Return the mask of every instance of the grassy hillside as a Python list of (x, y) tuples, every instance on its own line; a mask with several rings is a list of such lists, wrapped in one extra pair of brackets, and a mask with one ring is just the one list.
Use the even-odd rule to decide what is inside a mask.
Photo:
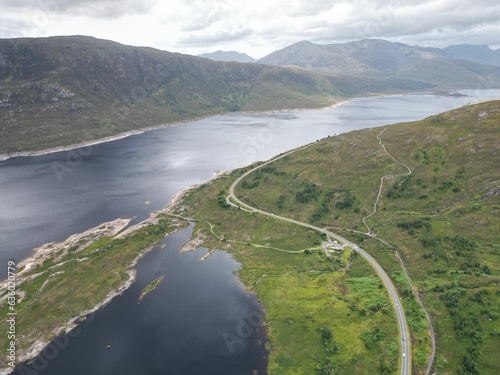
[(319, 107), (334, 103), (338, 97), (346, 95), (333, 78), (302, 70), (231, 62), (218, 62), (192, 56), (146, 48), (126, 46), (114, 42), (79, 36), (45, 38), (0, 40), (0, 153), (42, 149), (96, 139), (135, 129), (232, 111), (281, 109), (295, 107)]
[[(360, 243), (380, 262), (401, 290), (412, 337), (414, 374), (424, 373), (431, 348), (426, 318), (412, 294), (396, 256), (402, 256), (412, 281), (432, 318), (437, 340), (437, 354), (433, 369), (441, 374), (497, 374), (500, 368), (495, 352), (500, 332), (500, 244), (500, 224), (497, 218), (500, 207), (500, 176), (498, 151), (500, 123), (500, 100), (466, 107), (417, 122), (364, 130), (325, 139), (271, 164), (247, 177), (237, 189), (238, 196), (254, 206), (273, 213), (327, 227)], [(258, 293), (266, 308), (272, 343), (270, 368), (272, 373), (310, 374), (314, 365), (328, 362), (347, 373), (387, 373), (395, 370), (394, 363), (381, 363), (381, 358), (397, 358), (393, 342), (396, 334), (390, 306), (380, 315), (372, 309), (377, 288), (361, 287), (362, 293), (354, 286), (376, 279), (364, 262), (353, 257), (351, 268), (344, 269), (343, 253), (338, 253), (338, 259), (330, 263), (317, 248), (321, 241), (315, 233), (289, 227), (272, 219), (225, 207), (223, 199), (231, 182), (242, 171), (196, 190), (185, 200), (184, 213), (212, 222), (216, 233), (225, 237), (222, 243), (215, 238), (209, 243), (229, 250), (243, 265), (241, 279)], [(330, 326), (341, 353), (326, 352), (322, 357), (320, 344), (313, 347), (311, 343), (323, 326)], [(376, 327), (382, 327), (384, 339), (375, 346), (347, 344), (375, 332)], [(361, 220), (372, 213), (383, 175), (383, 183), (376, 213), (366, 220), (372, 235), (361, 234), (369, 231)], [(284, 253), (272, 248), (291, 250), (310, 249), (300, 254)], [(345, 319), (349, 321), (349, 335), (341, 328), (346, 324)], [(407, 165), (411, 171), (396, 162), (393, 158)], [(295, 340), (287, 339), (293, 332)]]
[(222, 177), (191, 192), (177, 209), (178, 213), (200, 220), (195, 227), (194, 233), (205, 241), (203, 246), (228, 250), (244, 266), (238, 275), (248, 289), (256, 292), (266, 311), (266, 323), (271, 341), (269, 345), (270, 353), (269, 374), (359, 374), (382, 373), (393, 374), (397, 370), (399, 354), (396, 320), (387, 293), (371, 267), (348, 248), (337, 252), (329, 260), (320, 246), (325, 239), (314, 231), (240, 210), (228, 209), (223, 203), (229, 185), (243, 171), (239, 170), (228, 176)]

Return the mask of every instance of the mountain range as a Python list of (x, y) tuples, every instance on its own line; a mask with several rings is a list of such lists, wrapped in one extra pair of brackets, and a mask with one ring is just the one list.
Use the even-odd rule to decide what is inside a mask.
[[(417, 46), (405, 46), (407, 47), (429, 52), (438, 55), (455, 59), (460, 59), (482, 64), (488, 64), (500, 66), (500, 49), (493, 50), (488, 45), (477, 45), (463, 44), (461, 45), (452, 45), (441, 49)], [(235, 51), (219, 51), (197, 55), (200, 57), (208, 58), (215, 61), (255, 62), (266, 63), (268, 55), (258, 60), (251, 57), (246, 54)], [(300, 42), (305, 49), (313, 43), (305, 41)], [(366, 44), (375, 42), (369, 39), (362, 42)], [(321, 49), (321, 45), (316, 44), (315, 46), (319, 46)], [(388, 46), (392, 45), (394, 43), (389, 43)], [(272, 62), (273, 57), (269, 58)]]
[(500, 49), (492, 50), (489, 46), (485, 45), (478, 45), (480, 46), (464, 44), (462, 45), (455, 45), (444, 48), (442, 51), (446, 56), (454, 58), (462, 59), (474, 62), (483, 63), (500, 66)]
[[(291, 108), (309, 108), (329, 105), (343, 98), (371, 94), (408, 92), (413, 91), (500, 87), (500, 67), (446, 56), (444, 51), (377, 40), (366, 40), (343, 44), (320, 45), (309, 42), (300, 42), (270, 54), (254, 63), (242, 63), (210, 60), (217, 57), (221, 59), (242, 58), (242, 54), (233, 51), (211, 54), (211, 59), (158, 50), (151, 48), (126, 46), (115, 42), (83, 36), (66, 36), (62, 37), (7, 39), (0, 40), (0, 154), (44, 149), (90, 141), (138, 129), (234, 111), (260, 111)], [(480, 55), (469, 53), (469, 60)], [(471, 48), (458, 51), (464, 55)], [(452, 49), (449, 53), (459, 53)]]
[[(306, 41), (298, 42), (264, 57), (258, 61), (264, 64), (279, 66), (296, 66), (328, 74), (362, 77), (375, 77), (386, 80), (403, 79), (410, 79), (430, 87), (438, 87), (446, 89), (463, 88), (480, 88), (497, 87), (500, 82), (499, 67), (484, 63), (487, 58), (473, 51), (478, 49), (457, 46), (442, 50), (390, 42), (383, 40), (366, 39), (349, 43), (322, 45)], [(499, 51), (491, 51), (492, 57)]]
[(219, 51), (197, 55), (200, 57), (207, 58), (215, 61), (238, 62), (245, 63), (256, 62), (256, 60), (246, 54), (235, 51), (225, 51), (217, 50)]

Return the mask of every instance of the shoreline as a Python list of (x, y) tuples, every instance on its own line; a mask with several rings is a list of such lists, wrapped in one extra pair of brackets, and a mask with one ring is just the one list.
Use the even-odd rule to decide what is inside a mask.
[[(191, 121), (187, 120), (181, 122), (165, 123), (153, 126), (132, 130), (101, 138), (94, 140), (81, 142), (65, 146), (60, 146), (34, 151), (18, 151), (11, 153), (6, 153), (0, 154), (0, 162), (8, 160), (12, 158), (21, 157), (41, 156), (59, 152), (70, 151), (78, 148), (89, 147), (122, 139), (135, 135), (142, 134), (149, 131), (160, 129), (172, 126), (177, 126)], [(203, 120), (212, 116), (198, 118), (198, 119), (192, 121)]]
[[(58, 327), (54, 329), (51, 339), (39, 339), (32, 344), (29, 348), (19, 350), (17, 354), (16, 363), (16, 367), (4, 367), (0, 368), (0, 375), (8, 375), (13, 373), (17, 366), (21, 365), (26, 362), (33, 360), (43, 352), (43, 351), (53, 340), (62, 335), (69, 335), (76, 328), (87, 320), (88, 316), (96, 312), (111, 302), (114, 298), (119, 296), (129, 289), (136, 280), (137, 272), (134, 268), (143, 257), (158, 245), (157, 244), (141, 250), (129, 265), (129, 269), (125, 271), (128, 275), (128, 279), (123, 282), (114, 290), (110, 290), (104, 299), (94, 306), (75, 315), (70, 319), (61, 323)], [(148, 225), (147, 224), (158, 218), (159, 212), (138, 224)], [(181, 225), (169, 232), (164, 236), (167, 237), (172, 234), (183, 228)], [(7, 280), (0, 282), (0, 288), (4, 289), (4, 284), (6, 285)], [(99, 227), (94, 227), (83, 233), (87, 233), (94, 229)], [(23, 262), (30, 260), (32, 257), (23, 260)], [(142, 228), (142, 225), (134, 229), (136, 230)], [(66, 244), (67, 240), (58, 244)], [(114, 235), (119, 237), (120, 233)], [(116, 219), (120, 221), (125, 219)], [(43, 259), (47, 259), (45, 256)]]
[(10, 153), (4, 153), (0, 154), (0, 162), (8, 160), (12, 158), (21, 157), (41, 156), (59, 152), (69, 151), (84, 147), (89, 147), (122, 139), (135, 135), (142, 134), (153, 130), (157, 130), (166, 128), (204, 120), (219, 117), (231, 115), (270, 114), (296, 110), (297, 111), (304, 111), (308, 110), (315, 111), (330, 109), (346, 104), (358, 98), (358, 97), (344, 100), (336, 102), (329, 106), (314, 108), (296, 108), (280, 109), (264, 111), (246, 111), (230, 112), (218, 114), (203, 116), (197, 118), (186, 120), (182, 120), (169, 123), (165, 123), (132, 130), (101, 138), (95, 140), (85, 141), (65, 146), (57, 146), (41, 150), (23, 151), (18, 151)]
[[(80, 233), (76, 233), (71, 235), (66, 239), (60, 242), (51, 242), (43, 244), (33, 250), (33, 254), (17, 263), (16, 267), (18, 271), (16, 273), (17, 285), (21, 285), (25, 281), (24, 274), (33, 268), (41, 264), (46, 260), (52, 258), (56, 260), (63, 257), (67, 253), (69, 249), (80, 241), (85, 241), (80, 247), (87, 247), (104, 236), (115, 236), (127, 226), (132, 219), (117, 218), (115, 220), (102, 223), (94, 227), (88, 229)], [(8, 279), (0, 280), (0, 294), (7, 287)], [(0, 298), (0, 303), (4, 301), (4, 297)], [(36, 274), (28, 277), (35, 276)]]
[[(71, 235), (65, 240), (58, 243), (51, 242), (42, 245), (35, 249), (33, 255), (19, 262), (18, 266), (23, 267), (19, 272), (20, 279), (18, 285), (22, 285), (29, 277), (23, 280), (21, 279), (24, 273), (28, 272), (31, 268), (50, 258), (56, 259), (60, 257), (62, 252), (66, 251), (76, 242), (88, 236), (93, 236), (85, 245), (90, 246), (90, 242), (94, 242), (106, 235), (122, 238), (151, 223), (155, 223), (160, 218), (162, 214), (168, 212), (177, 205), (188, 192), (225, 175), (231, 171), (218, 171), (211, 178), (190, 186), (176, 193), (164, 208), (151, 214), (148, 218), (127, 228), (132, 219), (125, 219), (119, 218), (113, 221), (103, 223), (80, 233)], [(77, 314), (69, 320), (61, 323), (53, 332), (53, 336), (50, 340), (40, 339), (33, 343), (29, 348), (19, 351), (16, 360), (16, 366), (36, 358), (53, 340), (59, 336), (68, 334), (86, 320), (86, 317), (104, 307), (115, 298), (123, 294), (135, 281), (137, 272), (134, 268), (140, 259), (152, 250), (157, 244), (142, 250), (130, 264), (126, 272), (130, 277), (115, 289), (110, 291), (104, 299), (93, 307)], [(16, 368), (4, 367), (0, 369), (0, 375), (11, 375)], [(0, 281), (0, 293), (8, 286), (8, 279)], [(183, 228), (179, 226), (164, 236), (166, 237)], [(102, 226), (107, 226), (103, 231)]]
[[(119, 218), (106, 222), (101, 223), (93, 227), (79, 233), (72, 234), (65, 239), (59, 242), (47, 242), (33, 249), (31, 255), (19, 261), (17, 264), (18, 271), (16, 275), (20, 277), (27, 271), (58, 251), (67, 250), (74, 243), (81, 239), (91, 235), (98, 234), (99, 231), (112, 230), (111, 232), (100, 234), (102, 235), (114, 236), (117, 238), (122, 238), (151, 223), (155, 224), (159, 217), (163, 213), (167, 213), (182, 200), (183, 196), (190, 191), (232, 172), (234, 170), (225, 170), (223, 171), (216, 171), (212, 177), (187, 187), (174, 194), (165, 207), (157, 211), (150, 213), (149, 217), (142, 221), (128, 227), (133, 218)], [(0, 294), (7, 283), (7, 278), (0, 280)], [(107, 228), (101, 229), (104, 225)]]

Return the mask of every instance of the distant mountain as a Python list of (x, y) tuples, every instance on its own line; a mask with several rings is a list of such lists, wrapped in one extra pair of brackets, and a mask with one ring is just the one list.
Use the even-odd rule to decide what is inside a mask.
[(449, 57), (442, 51), (430, 48), (413, 47), (400, 43), (394, 43), (382, 40), (374, 40), (368, 39), (342, 44), (321, 45), (306, 41), (299, 42), (278, 51), (272, 53), (259, 60), (260, 63), (278, 66), (296, 66), (334, 75), (365, 77), (373, 79), (381, 79), (386, 81), (405, 79), (420, 83), (424, 86), (428, 86), (444, 89), (500, 87), (500, 69), (489, 65)]
[(444, 48), (442, 50), (445, 55), (450, 57), (455, 58), (467, 60), (475, 62), (490, 64), (500, 66), (500, 49), (492, 50), (489, 46), (485, 45), (472, 45), (465, 44), (461, 45), (455, 45)]
[(282, 68), (262, 65), (211, 61), (207, 59), (152, 49), (127, 46), (115, 42), (80, 36), (64, 37), (9, 39), (0, 40), (0, 153), (43, 149), (97, 139), (136, 129), (231, 111), (318, 107), (332, 104), (336, 98), (352, 93), (351, 86), (344, 93), (341, 82), (337, 83), (334, 78), (299, 69)]
[(247, 63), (256, 62), (256, 60), (246, 54), (235, 51), (223, 51), (219, 50), (219, 51), (208, 53), (197, 55), (200, 57), (207, 58), (215, 61), (238, 62), (243, 63)]

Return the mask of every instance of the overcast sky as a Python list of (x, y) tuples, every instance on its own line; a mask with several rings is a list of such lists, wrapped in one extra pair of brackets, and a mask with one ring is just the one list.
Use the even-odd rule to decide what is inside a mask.
[(235, 50), (246, 53), (255, 58), (259, 58), (273, 51), (302, 40), (323, 44), (352, 41), (367, 38), (379, 38), (411, 44), (439, 47), (455, 44), (487, 44), (494, 48), (500, 48), (500, 0), (251, 0), (29, 0), (0, 0), (0, 38), (51, 36), (56, 35), (88, 35), (132, 45), (153, 47), (176, 52), (196, 54), (218, 50)]

